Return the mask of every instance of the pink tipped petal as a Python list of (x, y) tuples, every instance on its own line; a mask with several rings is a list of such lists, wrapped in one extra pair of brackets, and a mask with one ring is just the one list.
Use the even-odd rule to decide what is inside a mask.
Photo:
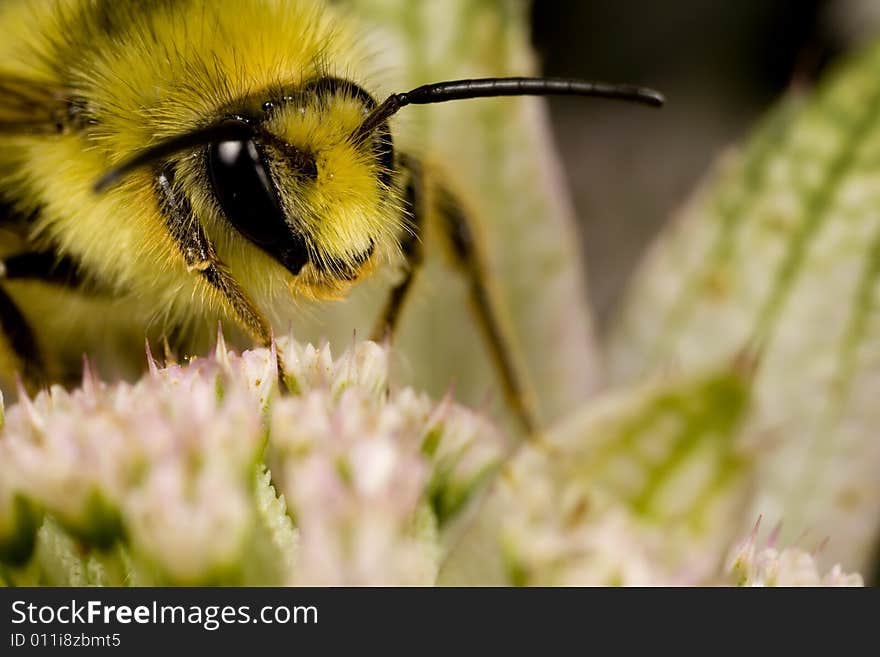
[(430, 425), (434, 425), (443, 422), (448, 416), (454, 405), (454, 386), (450, 386), (450, 388), (434, 409), (431, 415), (429, 422)]
[(750, 535), (752, 541), (756, 541), (759, 532), (763, 517), (763, 515), (759, 515), (756, 521), (752, 531)]
[(154, 377), (158, 374), (158, 367), (157, 363), (154, 358), (152, 353), (150, 344), (149, 339), (145, 339), (145, 351), (147, 360), (148, 368), (150, 375)]
[(30, 398), (18, 373), (16, 371), (15, 376), (15, 382), (18, 398), (18, 402), (25, 411), (29, 421), (37, 431), (41, 432), (45, 430), (45, 422), (43, 418), (37, 410)]
[(224, 366), (229, 366), (228, 351), (223, 332), (221, 322), (218, 321), (217, 330), (217, 335), (215, 351), (215, 358), (217, 362)]
[(95, 373), (94, 373), (87, 355), (83, 353), (82, 360), (82, 391), (89, 397), (93, 397), (96, 393), (98, 384)]

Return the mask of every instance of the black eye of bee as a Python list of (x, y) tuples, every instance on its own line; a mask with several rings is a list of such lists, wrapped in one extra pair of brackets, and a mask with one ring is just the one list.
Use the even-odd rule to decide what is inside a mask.
[(287, 222), (263, 156), (253, 140), (227, 141), (210, 144), (207, 155), (207, 166), (214, 193), (222, 211), (229, 222), (248, 239), (274, 257), (292, 273), (297, 275), (308, 260), (308, 249), (304, 238), (295, 232)]

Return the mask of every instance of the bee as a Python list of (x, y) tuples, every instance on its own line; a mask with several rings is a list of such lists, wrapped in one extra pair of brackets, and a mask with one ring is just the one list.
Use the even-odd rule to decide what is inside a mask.
[[(352, 286), (380, 267), (399, 266), (404, 272), (377, 313), (375, 338), (392, 335), (424, 256), (426, 224), (433, 221), (455, 265), (467, 280), (473, 308), (508, 400), (527, 432), (537, 427), (526, 379), (517, 365), (470, 212), (441, 174), (397, 142), (393, 125), (396, 114), (409, 106), (491, 97), (554, 94), (605, 97), (659, 106), (664, 101), (658, 92), (633, 86), (548, 78), (492, 78), (430, 82), (409, 91), (381, 95), (368, 82), (374, 78), (350, 20), (321, 0), (44, 0), (5, 4), (1, 18), (6, 34), (0, 53), (0, 283), (1, 369), (18, 370), (35, 385), (64, 377), (86, 339), (106, 346), (116, 335), (158, 332), (180, 344), (194, 328), (223, 320), (234, 323), (256, 345), (270, 345), (278, 311), (296, 299), (344, 298)], [(40, 334), (90, 324), (105, 327), (101, 338), (67, 334), (68, 340), (50, 340)]]

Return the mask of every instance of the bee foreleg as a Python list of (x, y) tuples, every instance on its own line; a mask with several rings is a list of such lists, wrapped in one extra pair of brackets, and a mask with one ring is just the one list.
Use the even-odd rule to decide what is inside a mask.
[(156, 179), (161, 197), (165, 222), (171, 236), (182, 255), (188, 270), (201, 278), (222, 295), (232, 315), (242, 328), (262, 346), (268, 346), (272, 340), (268, 324), (220, 260), (211, 241), (206, 236), (200, 223), (193, 213), (188, 200), (173, 189), (173, 172), (170, 167), (163, 170)]
[[(220, 294), (235, 321), (261, 346), (267, 347), (271, 346), (272, 336), (269, 324), (219, 258), (212, 243), (205, 234), (200, 223), (193, 213), (188, 200), (173, 189), (173, 170), (168, 166), (159, 173), (157, 181), (165, 222), (171, 236), (182, 255), (188, 270), (199, 277)], [(279, 356), (278, 362), (279, 382), (284, 387), (284, 370)]]
[(372, 339), (378, 341), (394, 335), (402, 309), (417, 274), (423, 262), (422, 226), (425, 215), (424, 180), (420, 164), (411, 158), (403, 157), (402, 164), (409, 176), (404, 193), (404, 206), (406, 230), (400, 241), (400, 248), (406, 260), (404, 278), (392, 288), (382, 313), (373, 332)]

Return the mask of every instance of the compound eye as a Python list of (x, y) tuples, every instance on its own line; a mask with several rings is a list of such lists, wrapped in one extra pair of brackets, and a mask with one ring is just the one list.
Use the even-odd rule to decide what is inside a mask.
[(254, 140), (228, 141), (211, 144), (208, 150), (207, 167), (215, 196), (226, 219), (245, 237), (277, 259), (292, 273), (297, 274), (308, 261), (307, 247), (304, 239), (287, 222), (262, 154)]
[(250, 140), (223, 142), (211, 145), (208, 157), (208, 168), (217, 199), (227, 219), (241, 232), (257, 245), (266, 246), (277, 240), (279, 229), (285, 226), (284, 216), (276, 200), (274, 190), (255, 143)]

